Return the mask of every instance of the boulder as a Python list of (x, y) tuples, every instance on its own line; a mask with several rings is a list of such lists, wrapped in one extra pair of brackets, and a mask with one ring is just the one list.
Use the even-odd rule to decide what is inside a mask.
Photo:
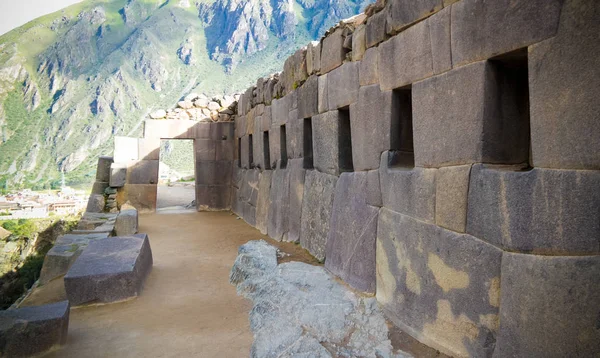
[(163, 119), (167, 116), (167, 112), (165, 110), (159, 109), (161, 110), (157, 110), (151, 113), (150, 116), (151, 119)]
[(88, 202), (86, 210), (88, 212), (94, 212), (99, 213), (104, 211), (105, 203), (105, 199), (103, 195), (99, 194), (91, 194), (88, 200)]

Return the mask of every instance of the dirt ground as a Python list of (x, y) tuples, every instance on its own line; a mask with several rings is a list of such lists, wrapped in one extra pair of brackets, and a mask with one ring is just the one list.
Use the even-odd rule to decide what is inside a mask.
[(167, 208), (184, 206), (190, 204), (195, 198), (195, 187), (193, 182), (189, 183), (176, 183), (171, 186), (163, 185), (159, 185), (157, 188), (157, 209), (162, 209)]

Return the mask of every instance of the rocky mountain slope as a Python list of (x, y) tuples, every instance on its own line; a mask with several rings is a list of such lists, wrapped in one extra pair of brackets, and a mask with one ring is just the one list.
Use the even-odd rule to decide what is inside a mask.
[(367, 4), (348, 0), (221, 0), (193, 3), (187, 0), (87, 0), (57, 13), (43, 17), (0, 37), (0, 188), (22, 187), (47, 188), (65, 172), (69, 184), (90, 183), (95, 169), (93, 157), (111, 153), (113, 135), (134, 135), (140, 132), (142, 120), (155, 109), (167, 107), (192, 91), (214, 94), (235, 92), (248, 86), (256, 77), (280, 70), (284, 59), (299, 46), (322, 35), (323, 31), (339, 20), (359, 12)]

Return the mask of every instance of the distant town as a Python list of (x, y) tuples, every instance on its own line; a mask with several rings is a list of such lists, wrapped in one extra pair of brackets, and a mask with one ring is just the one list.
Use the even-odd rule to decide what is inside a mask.
[(33, 191), (30, 189), (25, 189), (4, 195), (0, 195), (0, 220), (44, 218), (55, 215), (65, 215), (74, 214), (85, 209), (88, 195), (82, 190), (77, 190), (64, 186), (58, 191)]

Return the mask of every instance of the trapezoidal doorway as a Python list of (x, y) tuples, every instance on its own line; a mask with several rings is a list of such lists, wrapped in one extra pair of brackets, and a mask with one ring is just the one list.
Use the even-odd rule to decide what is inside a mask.
[(194, 140), (172, 139), (163, 139), (160, 146), (159, 169), (159, 177), (157, 189), (157, 211), (162, 212), (187, 210), (196, 211), (195, 194), (196, 187), (195, 182), (195, 167), (194, 144)]

